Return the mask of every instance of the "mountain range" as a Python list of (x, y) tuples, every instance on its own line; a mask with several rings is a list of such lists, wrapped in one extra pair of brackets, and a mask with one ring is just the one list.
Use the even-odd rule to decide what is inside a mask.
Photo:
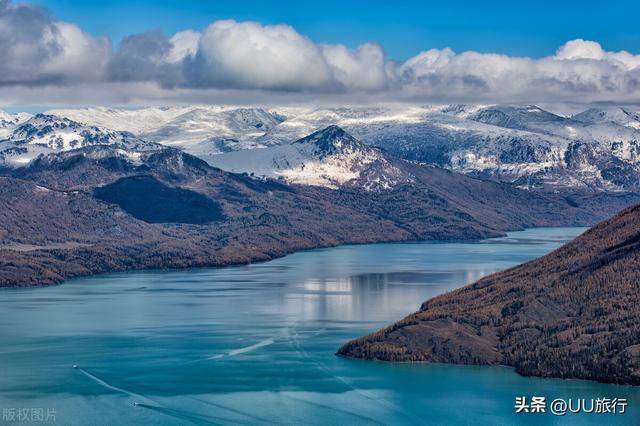
[[(213, 159), (216, 154), (289, 144), (327, 126), (336, 125), (370, 146), (382, 148), (398, 157), (446, 168), (459, 172), (510, 183), (522, 188), (535, 189), (575, 189), (601, 191), (637, 191), (639, 187), (640, 113), (621, 107), (592, 108), (572, 116), (558, 115), (533, 105), (472, 105), (422, 106), (393, 105), (395, 106), (322, 108), (284, 107), (271, 109), (201, 106), (119, 110), (99, 108), (49, 111), (51, 114), (96, 126), (131, 133), (142, 139), (175, 147), (215, 162), (218, 167), (230, 163), (229, 169), (240, 170), (235, 157)], [(269, 175), (274, 171), (262, 170), (264, 176)]]
[[(330, 163), (344, 157), (354, 159), (343, 181), (336, 181), (334, 170), (330, 170), (331, 180), (320, 184), (303, 180), (309, 164), (298, 165), (296, 179), (258, 178), (221, 170), (181, 150), (152, 143), (86, 144), (79, 148), (41, 155), (25, 166), (5, 170), (0, 187), (0, 284), (6, 286), (52, 284), (73, 276), (132, 269), (214, 266), (270, 259), (296, 250), (350, 243), (419, 240), (473, 240), (502, 235), (505, 231), (535, 226), (588, 225), (640, 199), (632, 193), (567, 194), (526, 191), (507, 184), (471, 177), (440, 168), (403, 160), (361, 143), (337, 126), (329, 127), (291, 144), (296, 151)], [(311, 176), (323, 176), (315, 170)]]
[[(19, 265), (35, 265), (2, 281), (7, 285), (56, 282), (75, 274), (134, 268), (215, 265), (265, 259), (299, 249), (353, 242), (486, 238), (529, 226), (591, 225), (640, 200), (633, 181), (638, 179), (634, 152), (637, 116), (624, 109), (589, 110), (572, 117), (562, 117), (532, 106), (453, 106), (440, 107), (408, 106), (316, 109), (293, 107), (273, 109), (198, 106), (129, 110), (97, 109), (60, 110), (42, 114), (1, 114), (0, 149), (4, 215), (0, 221), (0, 250), (8, 250)], [(176, 254), (149, 255), (136, 252), (150, 244), (171, 245)], [(65, 256), (82, 250), (75, 261), (56, 262), (49, 256), (65, 247)], [(42, 280), (42, 271), (50, 271), (55, 278)], [(571, 133), (584, 142), (569, 140)]]
[(634, 206), (594, 227), (571, 242), (544, 257), (487, 277), (475, 283), (424, 302), (419, 311), (384, 329), (345, 344), (337, 353), (342, 356), (390, 361), (430, 362), (513, 366), (519, 374), (550, 377), (590, 379), (611, 383), (640, 385), (640, 291), (640, 206)]

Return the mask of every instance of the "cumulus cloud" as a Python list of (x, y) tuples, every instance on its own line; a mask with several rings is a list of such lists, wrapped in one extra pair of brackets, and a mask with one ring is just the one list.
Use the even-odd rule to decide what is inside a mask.
[(167, 85), (179, 83), (181, 79), (181, 70), (179, 61), (172, 61), (171, 57), (175, 54), (175, 49), (171, 42), (160, 31), (149, 31), (144, 33), (127, 36), (123, 39), (115, 52), (111, 57), (108, 67), (108, 76), (110, 80), (121, 82), (132, 81), (155, 81)]
[(322, 55), (321, 49), (309, 39), (297, 33), (292, 27), (285, 25), (263, 26), (254, 22), (237, 22), (230, 20), (214, 22), (201, 35), (195, 59), (187, 64), (187, 75), (189, 83), (199, 86), (217, 87), (221, 86), (281, 90), (325, 89), (331, 77), (331, 72)]
[(170, 50), (166, 56), (166, 61), (170, 63), (179, 63), (189, 57), (193, 57), (197, 53), (200, 36), (200, 33), (190, 30), (179, 32), (169, 39), (170, 46)]
[(398, 76), (402, 83), (403, 93), (441, 98), (475, 100), (480, 101), (485, 98), (501, 101), (543, 100), (558, 101), (607, 101), (630, 100), (637, 101), (640, 97), (640, 55), (633, 55), (627, 52), (605, 52), (597, 42), (578, 39), (568, 42), (559, 48), (555, 55), (538, 59), (472, 52), (455, 53), (449, 49), (424, 51), (398, 67)]
[[(608, 52), (598, 42), (579, 39), (568, 41), (551, 56), (540, 58), (517, 57), (468, 51), (457, 53), (450, 49), (428, 49), (401, 63), (388, 60), (381, 45), (368, 42), (353, 49), (339, 44), (318, 44), (288, 25), (264, 25), (254, 22), (216, 21), (202, 31), (188, 30), (167, 36), (156, 30), (127, 36), (114, 48), (106, 37), (91, 37), (76, 25), (58, 21), (43, 8), (0, 0), (0, 84), (5, 92), (18, 93), (16, 87), (57, 86), (56, 93), (82, 86), (85, 93), (91, 85), (104, 91), (106, 87), (140, 89), (140, 93), (128, 93), (124, 96), (143, 98), (153, 92), (155, 97), (174, 99), (179, 95), (185, 101), (200, 99), (207, 93), (228, 93), (249, 99), (251, 93), (278, 96), (320, 97), (325, 96), (397, 100), (485, 102), (580, 102), (603, 101), (640, 103), (640, 56), (627, 52)], [(154, 84), (158, 90), (149, 91)]]
[(387, 70), (384, 52), (381, 46), (371, 43), (367, 43), (359, 46), (354, 52), (342, 45), (326, 45), (322, 46), (322, 52), (325, 60), (332, 71), (332, 75), (336, 82), (345, 90), (356, 90), (377, 91), (387, 88), (391, 76), (387, 74)]
[(93, 38), (86, 34), (78, 27), (71, 24), (55, 21), (45, 9), (23, 4), (14, 6), (7, 0), (0, 0), (0, 85), (60, 83), (66, 81), (79, 81), (104, 78), (105, 67), (108, 62), (111, 49), (109, 40), (105, 38)]

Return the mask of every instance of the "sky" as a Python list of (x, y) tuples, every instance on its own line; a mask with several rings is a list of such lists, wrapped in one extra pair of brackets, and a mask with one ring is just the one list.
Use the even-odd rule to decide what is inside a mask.
[(537, 57), (551, 55), (565, 41), (580, 38), (599, 41), (606, 50), (628, 50), (640, 54), (640, 27), (637, 20), (640, 9), (640, 2), (627, 0), (607, 1), (542, 0), (538, 1), (372, 1), (325, 0), (321, 2), (249, 0), (235, 1), (169, 0), (151, 1), (95, 0), (91, 1), (71, 0), (43, 0), (32, 2), (48, 7), (58, 18), (71, 22), (81, 22), (85, 30), (94, 35), (108, 34), (116, 43), (126, 35), (151, 29), (159, 29), (166, 35), (189, 29), (201, 30), (215, 20), (226, 19), (258, 21), (264, 24), (288, 24), (318, 43), (342, 43), (352, 48), (369, 41), (375, 41), (382, 44), (390, 57), (397, 60), (405, 60), (427, 48), (451, 48), (455, 51), (475, 50), (480, 52)]
[(479, 1), (459, 2), (326, 0), (321, 2), (247, 0), (229, 1), (160, 0), (156, 1), (0, 0), (0, 107), (169, 104), (178, 103), (358, 103), (381, 102), (485, 103), (494, 102), (525, 103), (559, 102), (640, 104), (640, 28), (635, 20), (640, 13), (640, 1)]

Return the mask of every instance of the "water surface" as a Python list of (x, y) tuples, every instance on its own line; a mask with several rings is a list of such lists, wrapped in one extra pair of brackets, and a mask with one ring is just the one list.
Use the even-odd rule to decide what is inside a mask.
[[(464, 366), (391, 364), (343, 359), (333, 355), (344, 341), (378, 329), (416, 310), (425, 299), (472, 282), (485, 275), (543, 255), (584, 230), (576, 227), (516, 231), (507, 237), (475, 243), (414, 243), (347, 246), (303, 252), (265, 263), (225, 268), (111, 274), (71, 280), (60, 286), (36, 289), (3, 290), (0, 294), (0, 409), (40, 408), (59, 424), (169, 424), (448, 424), (633, 423), (637, 420), (640, 391), (634, 388), (593, 383), (520, 377), (509, 368)], [(547, 414), (514, 414), (514, 402), (517, 395), (571, 398), (614, 397), (629, 399), (630, 412), (619, 416), (568, 415), (561, 419)]]

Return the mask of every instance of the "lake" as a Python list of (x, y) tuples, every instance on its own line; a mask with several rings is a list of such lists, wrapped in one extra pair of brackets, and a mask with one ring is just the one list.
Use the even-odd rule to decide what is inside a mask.
[[(302, 252), (264, 263), (233, 267), (109, 274), (70, 280), (62, 285), (46, 288), (0, 290), (0, 406), (4, 423), (9, 424), (21, 414), (23, 424), (41, 423), (40, 414), (51, 424), (77, 425), (98, 424), (386, 424), (632, 424), (639, 419), (640, 389), (575, 380), (524, 378), (508, 368), (419, 364), (394, 364), (338, 358), (333, 354), (345, 341), (378, 329), (418, 309), (425, 299), (475, 281), (483, 276), (541, 256), (582, 232), (584, 228), (542, 228), (510, 233), (507, 237), (472, 243), (411, 243), (346, 246)], [(514, 413), (515, 396), (544, 396), (550, 402), (553, 398), (628, 398), (627, 413), (618, 415), (572, 414), (560, 418), (550, 414)]]

